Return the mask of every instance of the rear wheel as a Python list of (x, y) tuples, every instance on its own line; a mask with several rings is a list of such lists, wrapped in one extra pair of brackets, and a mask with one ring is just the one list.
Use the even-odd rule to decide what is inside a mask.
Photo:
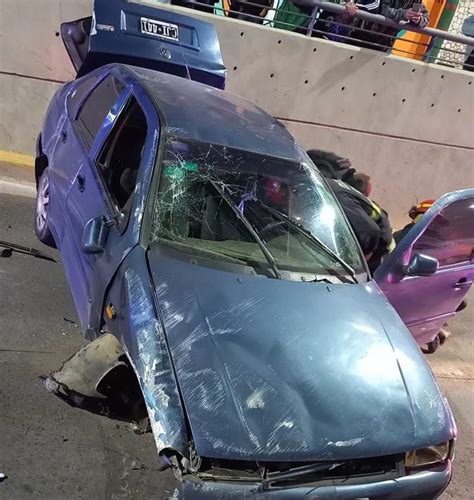
[(35, 234), (40, 241), (48, 246), (55, 247), (55, 243), (48, 224), (48, 215), (50, 196), (50, 191), (49, 168), (46, 168), (43, 172), (38, 183), (36, 204), (35, 217)]

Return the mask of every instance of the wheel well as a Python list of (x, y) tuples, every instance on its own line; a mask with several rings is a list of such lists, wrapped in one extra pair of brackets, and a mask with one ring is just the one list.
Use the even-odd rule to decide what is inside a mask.
[(47, 156), (43, 153), (42, 146), (42, 138), (40, 133), (37, 140), (37, 155), (35, 159), (35, 174), (36, 186), (38, 186), (39, 180), (41, 176), (44, 171), (49, 165)]
[(148, 417), (144, 397), (136, 374), (126, 355), (124, 354), (118, 359), (123, 362), (115, 366), (109, 371), (104, 376), (98, 383), (96, 388), (98, 392), (106, 396), (113, 413), (122, 419), (144, 425), (147, 428)]

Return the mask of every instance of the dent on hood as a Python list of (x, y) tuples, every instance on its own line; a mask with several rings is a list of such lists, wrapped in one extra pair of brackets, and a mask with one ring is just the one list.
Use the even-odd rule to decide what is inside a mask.
[[(375, 293), (369, 294), (365, 286), (333, 286), (329, 292), (326, 285), (303, 284), (234, 275), (168, 257), (166, 252), (155, 248), (148, 255), (157, 297), (197, 452), (205, 457), (257, 460), (344, 460), (377, 454), (401, 453), (405, 448), (426, 446), (437, 440), (449, 440), (446, 429), (447, 420), (439, 391), (432, 379), (417, 348), (390, 309), (383, 309), (384, 299)], [(426, 402), (428, 393), (432, 408), (426, 412)], [(366, 303), (365, 311), (360, 311), (360, 303)]]
[[(227, 453), (231, 456), (239, 455), (243, 458), (249, 455), (249, 450), (236, 444), (231, 446), (212, 434), (206, 419), (221, 418), (230, 387), (235, 376), (231, 374), (225, 362), (222, 363), (223, 372), (214, 369), (211, 362), (208, 367), (196, 370), (194, 356), (196, 356), (195, 348), (207, 340), (214, 341), (215, 337), (238, 338), (240, 332), (253, 320), (254, 312), (265, 302), (265, 298), (250, 298), (232, 304), (204, 318), (173, 350), (173, 358), (180, 376), (180, 382), (192, 388), (186, 399), (187, 407), (200, 408), (207, 416), (197, 430), (200, 435), (207, 435), (214, 450), (219, 450), (219, 455)], [(252, 412), (263, 412), (266, 404), (278, 396), (278, 389), (264, 380), (257, 381), (256, 375), (252, 380), (248, 380), (248, 396), (244, 399), (236, 397), (233, 401), (240, 419), (234, 423), (243, 427), (252, 443), (255, 450), (265, 450), (271, 456), (271, 449), (275, 452), (282, 451), (286, 446), (290, 446), (285, 436), (290, 431), (299, 435), (299, 449), (304, 450), (308, 448), (303, 432), (291, 417), (292, 413), (290, 408), (281, 407), (281, 416), (263, 443), (253, 431), (245, 416)], [(182, 295), (179, 305), (170, 299), (167, 282), (162, 282), (156, 287), (157, 297), (163, 314), (165, 330), (170, 333), (187, 319), (199, 317), (199, 305), (192, 293)], [(244, 378), (248, 374), (244, 369), (241, 374)], [(234, 321), (236, 316), (240, 318), (239, 324)], [(293, 339), (289, 336), (288, 343)], [(218, 350), (217, 344), (213, 346)]]

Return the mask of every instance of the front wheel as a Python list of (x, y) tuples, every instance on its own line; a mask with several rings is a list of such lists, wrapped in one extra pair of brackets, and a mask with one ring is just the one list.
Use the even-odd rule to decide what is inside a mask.
[(43, 172), (38, 183), (35, 214), (35, 233), (38, 239), (43, 243), (54, 248), (56, 246), (48, 224), (48, 215), (50, 196), (50, 191), (49, 168), (46, 168)]

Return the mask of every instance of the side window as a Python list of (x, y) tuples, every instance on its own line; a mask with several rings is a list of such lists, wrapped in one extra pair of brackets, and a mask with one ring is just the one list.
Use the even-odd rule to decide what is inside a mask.
[(469, 261), (474, 258), (474, 226), (473, 222), (474, 214), (474, 203), (472, 199), (458, 201), (451, 204), (438, 214), (414, 245), (413, 253), (423, 253), (438, 259), (441, 267)]
[(95, 75), (84, 78), (81, 82), (76, 84), (76, 87), (73, 92), (70, 93), (68, 97), (68, 109), (71, 115), (75, 116), (77, 110), (83, 98), (95, 84), (98, 77)]
[(118, 118), (97, 159), (97, 166), (111, 198), (114, 203), (120, 211), (124, 208), (134, 191), (139, 167), (147, 134), (147, 127), (145, 115), (136, 100), (132, 97)]
[(103, 80), (91, 93), (82, 106), (77, 119), (85, 140), (88, 147), (90, 147), (105, 118), (112, 106), (116, 102), (125, 86), (118, 80), (114, 76), (110, 75)]

